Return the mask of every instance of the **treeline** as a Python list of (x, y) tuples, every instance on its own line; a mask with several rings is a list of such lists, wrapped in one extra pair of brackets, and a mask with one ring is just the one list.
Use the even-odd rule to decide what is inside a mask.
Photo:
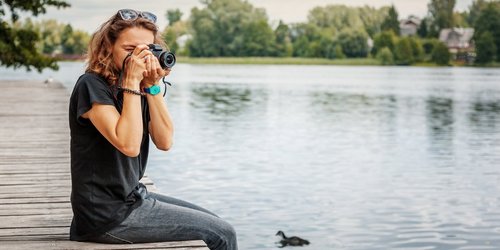
[[(375, 58), (385, 65), (410, 65), (415, 63), (430, 62), (447, 66), (451, 57), (447, 46), (437, 39), (441, 29), (456, 27), (471, 27), (475, 29), (474, 40), (477, 54), (476, 62), (481, 64), (500, 60), (500, 1), (475, 0), (466, 12), (455, 12), (455, 0), (431, 0), (428, 4), (428, 15), (422, 19), (416, 35), (404, 37), (400, 36), (400, 17), (394, 6), (375, 8), (367, 6), (359, 7), (350, 7), (343, 5), (331, 5), (315, 8), (310, 11), (306, 22), (288, 24), (282, 21), (271, 23), (264, 9), (255, 7), (245, 0), (205, 0), (202, 8), (193, 8), (188, 19), (182, 19), (183, 14), (177, 9), (167, 10), (165, 15), (169, 23), (163, 30), (164, 38), (171, 49), (178, 54), (195, 57), (302, 57), (335, 59), (350, 58)], [(90, 35), (83, 31), (73, 29), (70, 24), (63, 24), (53, 20), (34, 22), (29, 19), (21, 23), (16, 21), (15, 28), (34, 31), (40, 39), (35, 46), (41, 53), (53, 55), (80, 55), (85, 53)]]
[(35, 22), (28, 18), (23, 22), (16, 22), (14, 28), (17, 29), (27, 29), (35, 32), (39, 38), (38, 42), (36, 44), (36, 48), (41, 53), (64, 58), (78, 58), (85, 53), (91, 36), (87, 32), (80, 30), (76, 30), (69, 24), (60, 23), (52, 19)]
[[(181, 21), (182, 13), (178, 10), (167, 10), (169, 25), (165, 30), (165, 39), (178, 53), (194, 57), (259, 56), (286, 57), (314, 57), (335, 59), (340, 58), (372, 57), (377, 58), (384, 64), (411, 64), (419, 62), (434, 62), (438, 64), (448, 64), (451, 56), (446, 45), (438, 40), (440, 30), (455, 27), (475, 27), (474, 41), (476, 42), (477, 62), (486, 63), (500, 59), (500, 1), (475, 0), (468, 10), (463, 12), (455, 12), (455, 0), (431, 0), (428, 4), (428, 14), (421, 22), (416, 35), (408, 37), (399, 37), (399, 16), (394, 6), (375, 8), (367, 6), (361, 7), (348, 7), (344, 5), (332, 5), (311, 9), (306, 22), (291, 24), (287, 24), (281, 21), (276, 24), (270, 24), (264, 9), (256, 8), (246, 1), (238, 0), (206, 0), (203, 8), (193, 8), (187, 21)], [(185, 46), (179, 49), (178, 37), (189, 37)]]

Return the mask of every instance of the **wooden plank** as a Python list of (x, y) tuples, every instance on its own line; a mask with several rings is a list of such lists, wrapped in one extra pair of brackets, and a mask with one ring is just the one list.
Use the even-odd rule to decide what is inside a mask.
[(57, 250), (61, 249), (74, 250), (85, 250), (90, 249), (97, 250), (112, 249), (116, 250), (123, 249), (123, 250), (130, 249), (168, 249), (205, 250), (207, 249), (203, 241), (168, 242), (154, 243), (128, 244), (97, 244), (81, 242), (57, 241), (30, 241), (26, 242), (10, 241), (3, 241), (1, 245), (7, 249), (33, 249), (37, 248), (44, 249), (52, 249)]
[(0, 230), (0, 241), (7, 240), (7, 237), (15, 238), (20, 239), (21, 237), (28, 236), (45, 235), (49, 236), (53, 234), (60, 235), (68, 235), (69, 233), (69, 226), (62, 226), (58, 227), (54, 226), (52, 227), (40, 227), (20, 228), (4, 229)]
[[(114, 245), (76, 242), (69, 241), (69, 227), (72, 217), (70, 200), (71, 186), (69, 140), (69, 128), (67, 122), (68, 92), (58, 83), (47, 84), (31, 81), (9, 81), (0, 83), (0, 146), (0, 249), (191, 249), (207, 249), (206, 244), (202, 241), (164, 242), (141, 244)], [(156, 191), (153, 181), (146, 176), (141, 181), (151, 191)], [(30, 94), (29, 98), (17, 94), (24, 87)]]
[(47, 197), (39, 197), (21, 198), (17, 197), (0, 199), (0, 204), (4, 205), (11, 204), (38, 204), (55, 203), (53, 204), (62, 203), (69, 203), (70, 201), (70, 197), (68, 196), (65, 196), (61, 197), (53, 197), (50, 199), (45, 198)]

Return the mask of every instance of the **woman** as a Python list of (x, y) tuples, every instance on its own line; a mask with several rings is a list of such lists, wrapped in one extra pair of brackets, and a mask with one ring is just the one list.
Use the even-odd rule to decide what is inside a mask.
[(71, 200), (74, 217), (71, 225), (70, 240), (89, 241), (104, 243), (131, 243), (188, 240), (204, 240), (210, 249), (237, 249), (236, 236), (233, 227), (209, 211), (187, 202), (147, 191), (145, 186), (139, 183), (145, 171), (148, 155), (149, 135), (158, 149), (167, 150), (171, 147), (173, 128), (167, 106), (161, 93), (152, 90), (161, 78), (169, 74), (170, 69), (162, 69), (158, 60), (148, 48), (147, 44), (162, 44), (156, 24), (156, 16), (150, 13), (124, 9), (106, 21), (92, 37), (88, 52), (88, 65), (85, 73), (78, 79), (70, 99), (69, 118), (71, 133), (71, 159), (72, 191)]

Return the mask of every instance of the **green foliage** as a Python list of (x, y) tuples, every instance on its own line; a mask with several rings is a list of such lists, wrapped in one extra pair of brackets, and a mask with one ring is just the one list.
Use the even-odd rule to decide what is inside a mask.
[(439, 40), (434, 38), (430, 39), (423, 39), (422, 41), (422, 45), (424, 52), (424, 54), (431, 54), (434, 49), (435, 45), (435, 44), (439, 43)]
[(254, 8), (250, 3), (240, 0), (207, 0), (202, 2), (205, 6), (203, 9), (193, 8), (191, 12), (190, 23), (193, 33), (193, 37), (189, 45), (190, 55), (210, 57), (219, 56), (242, 56), (251, 51), (257, 50), (251, 54), (266, 55), (273, 55), (275, 46), (272, 44), (275, 40), (274, 33), (267, 22), (267, 15), (263, 9)]
[(23, 22), (16, 22), (15, 27), (29, 29), (37, 33), (41, 39), (38, 41), (36, 46), (38, 51), (46, 54), (57, 55), (61, 54), (72, 55), (80, 55), (84, 54), (88, 45), (91, 36), (86, 32), (79, 30), (74, 30), (70, 24), (62, 24), (53, 19), (44, 20), (40, 22), (33, 22), (29, 19), (27, 19)]
[(423, 18), (421, 22), (419, 27), (418, 28), (417, 33), (421, 38), (425, 38), (429, 36), (429, 30), (428, 18)]
[(468, 24), (468, 12), (464, 12), (466, 11), (462, 12), (454, 12), (453, 15), (453, 23), (455, 27), (469, 27), (471, 26), (469, 22)]
[(485, 64), (494, 61), (495, 57), (498, 48), (495, 44), (495, 42), (493, 36), (490, 32), (483, 32), (476, 41), (476, 49), (477, 53), (476, 62), (479, 64)]
[(379, 50), (385, 47), (389, 49), (391, 52), (394, 50), (397, 38), (396, 34), (391, 30), (389, 30), (376, 34), (373, 40), (374, 40), (374, 44), (372, 50), (373, 55), (377, 55)]
[(410, 37), (407, 39), (409, 39), (411, 46), (413, 54), (413, 57), (415, 62), (422, 62), (424, 58), (424, 49), (422, 43), (422, 42), (419, 38), (415, 37)]
[(279, 24), (275, 30), (274, 32), (276, 40), (275, 41), (275, 55), (279, 57), (288, 57), (292, 56), (293, 52), (293, 46), (291, 40), (290, 30), (289, 26), (284, 23), (284, 22), (280, 20)]
[(175, 23), (181, 20), (183, 13), (178, 9), (170, 9), (166, 11), (166, 16), (169, 25), (173, 25)]
[(399, 34), (400, 33), (400, 29), (399, 24), (398, 14), (394, 6), (393, 4), (389, 9), (388, 14), (381, 25), (382, 32), (383, 31), (390, 31), (392, 30), (395, 34)]
[(356, 8), (343, 5), (330, 5), (323, 7), (316, 7), (309, 12), (308, 19), (308, 23), (312, 24), (321, 29), (326, 29), (335, 34), (346, 28), (358, 30), (363, 30), (372, 36), (380, 31), (380, 26), (387, 14), (389, 8), (385, 7), (378, 9), (366, 6)]
[(338, 42), (342, 48), (343, 53), (348, 57), (355, 57), (353, 58), (361, 57), (365, 57), (368, 55), (369, 49), (367, 42), (368, 36), (365, 31), (351, 30), (344, 30), (339, 34), (337, 38)]
[(332, 57), (333, 58), (339, 59), (343, 59), (346, 58), (345, 54), (343, 52), (342, 48), (340, 44), (338, 44), (334, 46), (334, 53)]
[(377, 60), (379, 60), (382, 65), (393, 65), (394, 63), (394, 58), (393, 54), (389, 48), (388, 47), (384, 47), (380, 49), (376, 55)]
[(310, 23), (302, 23), (293, 26), (291, 30), (292, 36), (294, 56), (303, 57), (312, 57), (335, 58), (335, 45), (334, 37), (331, 30), (327, 29), (321, 29), (315, 25)]
[(414, 51), (413, 53), (411, 38), (407, 37), (404, 37), (399, 40), (396, 45), (394, 54), (395, 58), (395, 63), (399, 65), (410, 65), (415, 62)]
[(488, 3), (486, 0), (474, 0), (469, 8), (469, 12), (467, 18), (467, 22), (472, 25), (474, 25), (480, 14), (483, 10), (487, 7)]
[(0, 65), (17, 68), (24, 66), (27, 70), (31, 70), (31, 66), (35, 68), (39, 71), (48, 67), (54, 69), (58, 69), (55, 60), (44, 56), (37, 51), (37, 43), (40, 38), (37, 32), (29, 28), (15, 28), (4, 19), (5, 13), (4, 7), (7, 7), (11, 13), (11, 21), (15, 24), (19, 17), (18, 11), (28, 12), (35, 16), (46, 12), (46, 7), (51, 6), (59, 8), (70, 6), (66, 2), (55, 0), (0, 0)]
[(451, 55), (446, 44), (443, 43), (439, 41), (435, 43), (432, 53), (432, 61), (439, 65), (448, 65), (451, 57)]
[[(497, 61), (500, 61), (500, 2), (489, 2), (480, 12), (478, 17), (474, 25), (475, 31), (475, 40), (481, 40), (479, 39), (484, 33), (488, 32), (491, 33), (494, 43), (497, 49), (496, 58)], [(478, 48), (478, 53), (482, 53), (479, 50), (487, 48)]]
[(428, 10), (430, 14), (432, 22), (431, 26), (433, 27), (432, 32), (434, 36), (437, 36), (439, 31), (445, 28), (449, 28), (454, 27), (454, 8), (457, 0), (432, 0), (428, 5)]

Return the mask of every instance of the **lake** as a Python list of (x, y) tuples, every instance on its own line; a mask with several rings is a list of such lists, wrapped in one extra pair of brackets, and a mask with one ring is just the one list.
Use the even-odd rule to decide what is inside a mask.
[[(148, 172), (161, 192), (201, 205), (228, 220), (238, 232), (240, 249), (277, 249), (275, 232), (282, 229), (288, 236), (296, 235), (309, 240), (312, 244), (302, 249), (500, 249), (500, 69), (471, 68), (384, 67), (253, 65), (191, 65), (178, 63), (169, 78), (173, 84), (166, 98), (175, 126), (174, 147), (167, 153), (152, 149)], [(46, 71), (42, 74), (0, 69), (3, 79), (45, 78), (51, 76), (63, 82), (70, 91), (84, 64), (63, 62), (59, 72)]]

